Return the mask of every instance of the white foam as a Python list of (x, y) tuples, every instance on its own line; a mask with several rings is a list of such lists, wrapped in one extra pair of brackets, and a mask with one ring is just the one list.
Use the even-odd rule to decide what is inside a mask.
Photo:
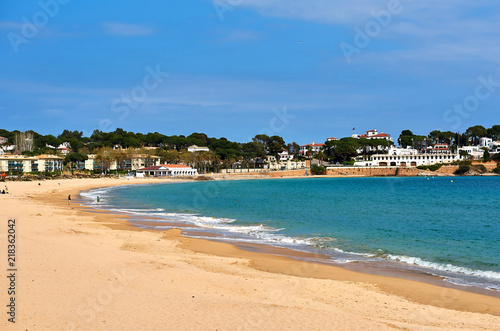
[(500, 280), (500, 272), (479, 270), (469, 268), (465, 267), (461, 267), (450, 264), (443, 264), (422, 260), (421, 258), (404, 256), (392, 255), (389, 254), (384, 257), (390, 260), (404, 263), (417, 266), (434, 269), (436, 270), (467, 275), (467, 276), (471, 276), (489, 279)]

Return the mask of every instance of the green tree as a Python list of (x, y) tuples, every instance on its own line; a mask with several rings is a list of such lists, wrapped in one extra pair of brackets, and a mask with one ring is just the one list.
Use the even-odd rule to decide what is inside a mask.
[(483, 159), (484, 162), (490, 162), (492, 160), (491, 157), (490, 153), (488, 149), (489, 148), (485, 148), (484, 150)]

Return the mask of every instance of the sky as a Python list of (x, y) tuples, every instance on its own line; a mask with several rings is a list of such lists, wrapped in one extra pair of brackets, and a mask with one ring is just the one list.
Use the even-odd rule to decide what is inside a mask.
[(433, 1), (391, 0), (195, 0), (143, 1), (49, 0), (31, 1), (1, 0), (0, 5), (0, 128), (11, 130), (33, 130), (42, 134), (59, 134), (65, 129), (82, 131), (88, 137), (96, 129), (109, 132), (117, 128), (137, 132), (159, 132), (166, 135), (186, 135), (201, 131), (209, 136), (245, 143), (257, 134), (280, 135), (287, 141), (300, 143), (323, 142), (329, 137), (341, 138), (374, 129), (388, 133), (397, 138), (402, 130), (409, 129), (416, 134), (426, 135), (433, 130), (461, 132), (474, 125), (489, 127), (500, 123), (500, 2), (491, 0), (476, 1), (452, 0)]

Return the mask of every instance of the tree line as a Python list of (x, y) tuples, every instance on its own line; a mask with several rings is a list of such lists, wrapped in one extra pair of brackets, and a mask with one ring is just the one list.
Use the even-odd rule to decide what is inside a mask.
[[(9, 144), (16, 145), (18, 149), (16, 152), (31, 156), (43, 154), (55, 154), (59, 145), (69, 143), (71, 150), (65, 161), (73, 165), (79, 165), (87, 159), (87, 155), (92, 154), (104, 165), (115, 160), (119, 163), (130, 158), (135, 153), (160, 156), (162, 163), (185, 163), (201, 169), (216, 169), (220, 167), (234, 167), (235, 163), (242, 167), (255, 167), (256, 160), (267, 155), (277, 156), (285, 149), (297, 159), (312, 158), (334, 162), (348, 162), (354, 157), (361, 154), (385, 153), (388, 146), (395, 144), (384, 139), (359, 139), (349, 137), (327, 142), (319, 153), (313, 153), (310, 147), (303, 156), (300, 152), (300, 147), (296, 142), (288, 143), (280, 136), (257, 135), (249, 142), (243, 143), (231, 141), (223, 137), (219, 138), (209, 137), (205, 134), (195, 132), (188, 136), (180, 135), (169, 136), (156, 132), (147, 134), (130, 132), (117, 127), (116, 131), (108, 132), (94, 130), (90, 137), (84, 137), (82, 131), (63, 130), (59, 135), (43, 135), (33, 131), (22, 132), (0, 129), (0, 136), (7, 138)], [(403, 147), (411, 146), (422, 150), (436, 143), (446, 143), (454, 148), (466, 145), (478, 145), (480, 137), (487, 137), (500, 141), (500, 125), (493, 125), (490, 129), (476, 124), (462, 133), (434, 130), (426, 136), (413, 134), (411, 130), (403, 130), (398, 139), (398, 144)], [(195, 153), (188, 153), (187, 148), (193, 145), (209, 148), (209, 152)]]

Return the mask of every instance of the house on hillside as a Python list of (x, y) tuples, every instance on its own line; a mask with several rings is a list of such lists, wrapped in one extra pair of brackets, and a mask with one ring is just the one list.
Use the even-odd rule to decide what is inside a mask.
[(312, 154), (313, 155), (317, 154), (323, 147), (324, 149), (325, 144), (318, 144), (314, 142), (311, 142), (313, 143), (301, 146), (300, 147), (300, 154), (304, 156), (306, 156), (310, 147)]
[(278, 154), (279, 156), (279, 160), (281, 161), (285, 161), (292, 160), (294, 157), (294, 155), (289, 154), (289, 152), (285, 149), (284, 148), (282, 152)]
[(193, 146), (188, 147), (188, 152), (209, 152), (209, 148), (207, 147), (200, 147), (196, 145), (191, 145)]
[(351, 135), (352, 138), (363, 139), (385, 139), (385, 140), (393, 142), (393, 138), (388, 134), (383, 132), (379, 133), (375, 128), (374, 130), (370, 130), (366, 131), (366, 134), (360, 134), (362, 135), (356, 134)]

